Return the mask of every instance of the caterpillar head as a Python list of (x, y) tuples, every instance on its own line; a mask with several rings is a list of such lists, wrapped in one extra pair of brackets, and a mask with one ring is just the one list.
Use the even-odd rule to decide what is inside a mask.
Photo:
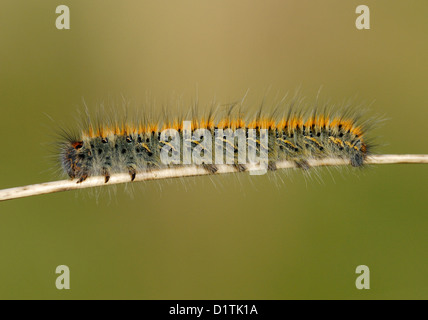
[(83, 174), (82, 166), (83, 164), (83, 160), (85, 159), (85, 155), (83, 151), (83, 141), (71, 141), (63, 145), (62, 150), (60, 154), (60, 158), (62, 166), (65, 172), (72, 178), (81, 177)]

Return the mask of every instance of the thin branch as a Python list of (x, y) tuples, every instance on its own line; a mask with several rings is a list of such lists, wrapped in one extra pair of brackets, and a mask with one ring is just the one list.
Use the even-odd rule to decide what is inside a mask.
[[(72, 190), (131, 182), (129, 174), (117, 174), (112, 176), (106, 185), (104, 177), (91, 177), (81, 183), (76, 183), (76, 180), (68, 180), (56, 181), (13, 188), (0, 190), (0, 201), (32, 196)], [(210, 173), (200, 166), (188, 166), (163, 169), (138, 173), (134, 181), (142, 181), (157, 180), (173, 178), (197, 176), (209, 175)], [(428, 164), (428, 155), (372, 155), (367, 158), (365, 164)], [(312, 167), (349, 165), (349, 161), (343, 159), (331, 158), (328, 159), (310, 160), (308, 164)], [(218, 170), (214, 175), (238, 172), (233, 166), (227, 165), (219, 165)], [(296, 168), (296, 163), (288, 161), (276, 162), (277, 169), (285, 169)], [(249, 166), (248, 171), (256, 170), (258, 168)]]

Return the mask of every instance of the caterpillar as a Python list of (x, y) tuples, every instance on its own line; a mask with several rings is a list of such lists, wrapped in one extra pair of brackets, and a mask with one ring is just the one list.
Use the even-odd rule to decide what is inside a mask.
[[(111, 175), (118, 173), (128, 173), (132, 182), (138, 172), (169, 167), (188, 165), (193, 162), (185, 162), (186, 155), (202, 155), (203, 161), (195, 162), (214, 175), (219, 161), (224, 164), (224, 157), (227, 164), (235, 167), (238, 172), (246, 171), (251, 151), (259, 158), (263, 154), (267, 154), (266, 165), (268, 170), (275, 171), (277, 162), (282, 160), (293, 161), (299, 167), (305, 170), (311, 169), (307, 161), (311, 159), (337, 158), (346, 159), (352, 167), (361, 167), (370, 153), (372, 145), (367, 138), (368, 125), (349, 110), (334, 113), (330, 112), (299, 112), (290, 110), (286, 116), (279, 117), (257, 115), (246, 122), (241, 114), (234, 116), (228, 115), (217, 120), (210, 113), (207, 117), (194, 118), (186, 124), (178, 118), (171, 121), (149, 121), (144, 117), (135, 121), (99, 121), (95, 124), (90, 121), (76, 133), (65, 132), (60, 143), (59, 159), (63, 172), (80, 183), (92, 176), (103, 176), (107, 184)], [(162, 152), (176, 161), (166, 162), (162, 160)], [(239, 136), (236, 132), (241, 133), (242, 141)]]

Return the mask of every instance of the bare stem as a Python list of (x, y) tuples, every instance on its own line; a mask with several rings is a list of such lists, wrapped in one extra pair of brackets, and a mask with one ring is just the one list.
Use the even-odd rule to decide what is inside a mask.
[[(131, 182), (129, 174), (117, 174), (112, 176), (106, 185), (104, 177), (91, 177), (81, 183), (76, 183), (76, 180), (63, 180), (31, 185), (0, 190), (0, 201), (32, 196), (72, 190)], [(143, 181), (195, 176), (209, 175), (210, 173), (200, 166), (188, 166), (163, 169), (138, 173), (134, 181)], [(372, 155), (367, 158), (365, 163), (370, 164), (428, 164), (428, 155)], [(349, 165), (349, 161), (343, 159), (331, 158), (316, 160), (310, 160), (308, 164), (312, 167)], [(225, 165), (219, 165), (216, 174), (236, 173), (237, 171), (233, 166)], [(296, 168), (296, 163), (288, 161), (276, 162), (277, 169), (285, 169)], [(256, 167), (249, 166), (247, 170), (256, 170)]]

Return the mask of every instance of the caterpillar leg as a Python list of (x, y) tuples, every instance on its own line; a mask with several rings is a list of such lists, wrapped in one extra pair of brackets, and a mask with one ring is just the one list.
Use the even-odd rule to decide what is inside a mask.
[(294, 161), (297, 167), (304, 170), (309, 170), (310, 168), (310, 166), (308, 162), (304, 160), (296, 160)]
[(363, 165), (363, 161), (364, 161), (363, 157), (360, 153), (356, 153), (352, 155), (350, 160), (353, 167), (359, 167)]
[(233, 164), (233, 167), (239, 172), (243, 172), (247, 170), (246, 166), (243, 164), (239, 164), (239, 163), (237, 164)]
[(218, 170), (218, 167), (216, 165), (212, 164), (202, 164), (202, 167), (211, 174), (215, 174)]
[(105, 178), (105, 183), (107, 183), (108, 182), (110, 178), (110, 174), (108, 170), (106, 169), (108, 168), (103, 168), (102, 171), (102, 173)]
[(268, 164), (268, 170), (271, 171), (276, 171), (277, 169), (276, 162), (274, 161), (269, 161)]
[(128, 171), (131, 178), (131, 182), (135, 180), (136, 174), (136, 170), (135, 168), (130, 166), (129, 168), (128, 166)]
[(89, 177), (88, 173), (84, 172), (80, 177), (77, 182), (78, 184), (83, 182), (84, 181)]

